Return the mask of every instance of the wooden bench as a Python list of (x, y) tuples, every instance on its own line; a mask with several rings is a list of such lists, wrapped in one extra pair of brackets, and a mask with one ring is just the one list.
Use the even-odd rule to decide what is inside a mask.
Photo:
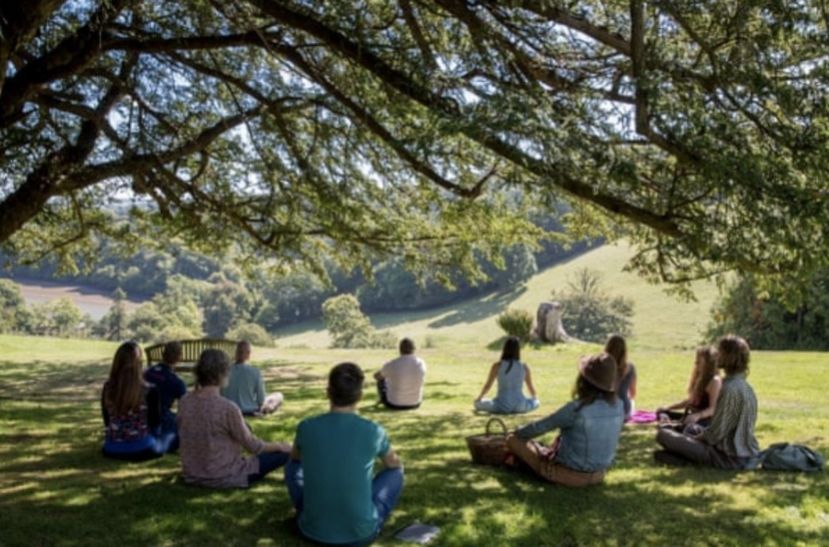
[[(182, 358), (180, 364), (176, 366), (176, 370), (187, 372), (193, 370), (196, 362), (203, 351), (207, 349), (218, 349), (224, 351), (232, 359), (235, 353), (237, 341), (222, 339), (211, 339), (205, 338), (203, 339), (181, 340), (182, 350)], [(167, 342), (149, 346), (144, 349), (148, 366), (162, 361), (163, 348)]]

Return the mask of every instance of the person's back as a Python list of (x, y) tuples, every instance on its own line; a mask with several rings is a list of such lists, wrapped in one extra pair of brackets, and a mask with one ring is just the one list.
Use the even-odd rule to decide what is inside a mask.
[(411, 407), (419, 405), (422, 401), (423, 387), (426, 369), (424, 361), (412, 354), (404, 354), (384, 365), (381, 371), (383, 376), (387, 380), (386, 396), (390, 404), (400, 407)]
[(523, 386), (525, 379), (525, 371), (524, 364), (519, 361), (501, 361), (499, 365), (497, 380), (496, 408), (501, 412), (507, 412), (524, 411), (526, 404), (526, 398), (523, 394)]
[[(178, 419), (181, 443), (180, 451), (183, 477), (188, 483), (217, 488), (247, 487), (288, 461), (291, 446), (284, 443), (266, 442), (254, 436), (246, 424), (238, 407), (220, 395), (219, 388), (226, 379), (229, 367), (229, 359), (223, 351), (207, 348), (200, 356), (195, 369), (197, 388), (182, 399)], [(245, 458), (240, 454), (242, 447), (253, 455)]]
[(163, 432), (176, 433), (176, 417), (172, 410), (173, 404), (184, 396), (187, 390), (186, 384), (174, 371), (176, 365), (181, 359), (183, 351), (180, 342), (174, 341), (166, 343), (163, 349), (162, 361), (144, 371), (143, 377), (146, 382), (154, 385), (158, 392), (161, 411), (161, 426)]
[[(156, 420), (151, 420), (148, 410), (147, 400), (154, 401), (157, 409), (158, 392), (150, 386), (144, 386), (142, 393), (140, 406), (120, 413), (112, 405), (107, 403), (105, 395), (101, 396), (101, 407), (107, 441), (124, 443), (140, 441), (150, 434), (150, 422)], [(106, 394), (109, 388), (109, 382), (105, 382), (101, 393)]]
[(304, 489), (303, 510), (297, 523), (305, 535), (316, 540), (328, 543), (343, 543), (370, 537), (377, 527), (378, 513), (372, 501), (372, 485), (374, 462), (376, 458), (385, 456), (389, 449), (389, 439), (382, 427), (355, 414), (332, 412), (304, 420), (298, 426), (295, 447), (301, 451), (304, 477)]
[(247, 448), (254, 453), (260, 452), (262, 442), (245, 431), (244, 423), (238, 415), (239, 411), (230, 401), (202, 390), (197, 390), (186, 395), (181, 401), (178, 419), (181, 448), (181, 457), (183, 476), (187, 482), (212, 487), (246, 487), (248, 475), (255, 473), (257, 468), (255, 458), (243, 458), (240, 454), (240, 440), (248, 443)]
[[(520, 360), (520, 340), (514, 336), (509, 336), (505, 342), (502, 351), (500, 360), (492, 364), (486, 381), (479, 395), (474, 402), (474, 406), (477, 411), (497, 413), (520, 413), (527, 412), (537, 409), (540, 404), (533, 384), (530, 368)], [(497, 380), (497, 393), (495, 399), (484, 399), (485, 395)], [(523, 385), (527, 387), (530, 397), (525, 397), (523, 393)]]
[(221, 389), (221, 395), (236, 404), (244, 414), (250, 414), (258, 411), (265, 399), (264, 383), (259, 368), (243, 363), (237, 363), (231, 366), (227, 385)]
[(105, 430), (105, 436), (103, 450), (104, 455), (115, 458), (138, 461), (159, 456), (172, 449), (175, 442), (175, 433), (159, 433), (161, 422), (161, 406), (157, 388), (150, 384), (145, 383), (142, 377), (142, 353), (140, 347), (134, 342), (125, 342), (116, 351), (109, 377), (103, 387), (101, 395), (101, 407)]
[(723, 382), (717, 407), (710, 425), (703, 434), (702, 439), (726, 454), (735, 458), (748, 459), (756, 458), (759, 454), (759, 446), (755, 437), (754, 432), (758, 410), (756, 395), (743, 373), (738, 373), (727, 377)]
[(612, 404), (601, 398), (579, 408), (580, 401), (573, 401), (567, 404), (572, 407), (574, 419), (572, 426), (561, 429), (561, 437), (556, 460), (575, 470), (589, 472), (607, 469), (613, 462), (624, 420), (623, 403), (617, 398)]
[(631, 388), (635, 383), (637, 379), (636, 370), (634, 364), (628, 361), (627, 365), (627, 369), (618, 384), (617, 393), (617, 397), (622, 401), (625, 419), (629, 419), (633, 410), (633, 404), (631, 400)]
[(154, 385), (158, 391), (160, 400), (162, 427), (165, 430), (175, 430), (175, 413), (172, 412), (172, 407), (175, 402), (185, 395), (187, 388), (185, 382), (165, 363), (159, 363), (145, 370), (143, 377), (145, 381)]
[[(357, 402), (361, 399), (364, 377), (362, 370), (355, 363), (339, 363), (329, 373), (327, 393), (331, 410), (325, 414), (306, 419), (298, 425), (290, 461), (285, 470), (285, 482), (291, 501), (297, 512), (297, 522), (299, 529), (304, 536), (320, 543), (339, 545), (368, 545), (376, 538), (399, 498), (403, 485), (403, 473), (401, 461), (392, 448), (385, 430), (378, 424), (355, 415)], [(374, 460), (381, 459), (385, 468), (374, 476)]]

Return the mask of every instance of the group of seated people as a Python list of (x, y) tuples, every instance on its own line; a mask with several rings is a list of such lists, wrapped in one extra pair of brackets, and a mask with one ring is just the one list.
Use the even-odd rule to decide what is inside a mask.
[[(329, 373), (327, 389), (329, 412), (300, 421), (292, 443), (263, 441), (255, 436), (243, 417), (268, 414), (284, 403), (281, 393), (266, 394), (260, 370), (247, 364), (252, 348), (244, 341), (237, 345), (235, 365), (222, 350), (204, 350), (195, 367), (196, 388), (191, 392), (173, 370), (182, 355), (179, 343), (165, 345), (162, 362), (142, 372), (143, 352), (135, 342), (126, 342), (117, 349), (101, 400), (106, 431), (104, 453), (115, 458), (139, 460), (178, 450), (185, 482), (208, 487), (247, 487), (285, 465), (285, 481), (302, 535), (325, 544), (367, 544), (374, 540), (397, 502), (403, 486), (403, 467), (382, 426), (355, 413), (363, 394), (364, 374), (354, 363), (338, 363)], [(507, 436), (508, 466), (525, 467), (549, 482), (571, 486), (600, 484), (613, 461), (624, 421), (631, 416), (636, 390), (636, 369), (628, 360), (625, 338), (615, 335), (608, 340), (604, 352), (580, 359), (572, 400), (548, 416), (519, 428)], [(721, 337), (716, 348), (699, 348), (685, 400), (659, 409), (658, 443), (664, 448), (655, 454), (657, 461), (672, 464), (694, 463), (727, 469), (752, 468), (759, 453), (754, 431), (758, 404), (747, 380), (749, 345), (738, 336)], [(540, 407), (529, 367), (520, 360), (520, 340), (512, 337), (505, 342), (500, 360), (490, 367), (488, 378), (473, 407), (479, 411), (498, 413), (528, 412)], [(426, 366), (414, 353), (414, 343), (406, 338), (400, 342), (400, 356), (384, 365), (375, 375), (380, 403), (393, 410), (413, 409), (421, 405)], [(552, 444), (545, 445), (533, 440), (555, 429), (560, 433)], [(497, 380), (496, 398), (483, 399)], [(385, 469), (374, 475), (375, 460), (381, 460)], [(180, 401), (177, 416), (170, 410), (176, 399)], [(725, 369), (725, 380), (717, 376), (717, 368)], [(522, 395), (525, 384), (531, 397)]]

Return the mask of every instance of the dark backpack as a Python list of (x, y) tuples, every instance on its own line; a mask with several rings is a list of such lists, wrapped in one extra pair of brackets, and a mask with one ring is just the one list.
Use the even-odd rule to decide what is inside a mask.
[(762, 468), (766, 470), (798, 471), (809, 472), (816, 472), (822, 470), (825, 460), (823, 456), (806, 446), (802, 445), (786, 443), (776, 443), (771, 445), (765, 450), (761, 452), (760, 456)]

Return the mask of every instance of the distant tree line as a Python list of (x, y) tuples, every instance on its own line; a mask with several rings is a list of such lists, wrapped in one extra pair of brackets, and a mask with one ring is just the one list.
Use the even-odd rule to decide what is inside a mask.
[(792, 288), (768, 286), (753, 275), (741, 275), (727, 289), (724, 298), (714, 307), (708, 333), (711, 338), (730, 333), (739, 333), (748, 340), (752, 348), (776, 350), (791, 349), (829, 351), (829, 270), (823, 270), (810, 277), (807, 283), (800, 285), (797, 298), (791, 299)]
[[(544, 241), (536, 252), (526, 245), (516, 245), (507, 249), (500, 264), (481, 259), (482, 269), (488, 279), (475, 282), (467, 279), (460, 268), (443, 282), (433, 277), (418, 277), (409, 271), (404, 260), (395, 259), (374, 263), (371, 277), (357, 270), (347, 272), (331, 264), (326, 269), (328, 283), (306, 271), (271, 276), (263, 269), (244, 275), (240, 269), (226, 262), (173, 245), (165, 252), (142, 250), (125, 257), (118, 253), (114, 245), (102, 242), (94, 264), (80, 264), (81, 270), (73, 274), (62, 273), (57, 263), (47, 260), (32, 266), (9, 264), (10, 260), (0, 254), (0, 263), (5, 262), (6, 270), (14, 277), (85, 284), (108, 292), (122, 291), (130, 297), (150, 300), (133, 313), (133, 322), (140, 322), (156, 330), (160, 327), (195, 333), (200, 329), (212, 336), (221, 336), (238, 323), (256, 324), (271, 332), (283, 326), (322, 317), (322, 302), (333, 296), (347, 293), (356, 295), (362, 310), (373, 313), (434, 308), (497, 290), (510, 290), (536, 273), (539, 269), (584, 251), (599, 242), (583, 241), (568, 245)], [(549, 227), (560, 228), (556, 220), (545, 220)], [(187, 320), (169, 323), (176, 316), (188, 316)]]
[[(539, 268), (584, 251), (596, 242), (584, 241), (569, 245), (548, 243), (534, 251), (526, 245), (516, 245), (505, 250), (501, 263), (480, 259), (481, 268), (487, 278), (477, 283), (466, 278), (461, 269), (441, 280), (412, 274), (403, 260), (395, 259), (375, 263), (369, 275), (359, 270), (345, 271), (332, 265), (326, 268), (327, 280), (306, 271), (272, 275), (264, 268), (251, 268), (245, 273), (230, 260), (224, 261), (171, 245), (167, 252), (141, 250), (129, 256), (120, 255), (115, 245), (102, 241), (94, 263), (80, 264), (81, 270), (73, 274), (63, 273), (57, 263), (47, 260), (32, 266), (10, 264), (9, 257), (0, 257), (13, 277), (86, 284), (112, 293), (114, 303), (106, 315), (98, 321), (86, 316), (68, 299), (27, 307), (15, 283), (3, 282), (1, 331), (68, 336), (91, 336), (115, 340), (132, 338), (145, 342), (206, 336), (223, 337), (233, 334), (258, 339), (260, 344), (272, 342), (270, 333), (286, 325), (323, 317), (323, 302), (337, 295), (352, 295), (357, 308), (369, 313), (425, 309), (463, 300), (496, 290), (510, 290), (536, 273)], [(127, 296), (147, 300), (129, 313), (126, 302)], [(359, 344), (379, 344), (375, 335), (359, 335)]]

